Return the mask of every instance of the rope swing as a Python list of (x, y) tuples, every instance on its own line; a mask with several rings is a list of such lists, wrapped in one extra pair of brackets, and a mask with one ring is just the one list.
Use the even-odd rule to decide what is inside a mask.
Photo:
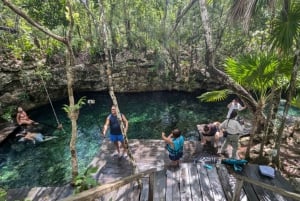
[(40, 75), (42, 82), (44, 88), (48, 98), (50, 104), (54, 115), (58, 126), (57, 125), (57, 129), (63, 129), (63, 127), (59, 120), (58, 119), (57, 115), (54, 108), (49, 94), (44, 81), (42, 75)]

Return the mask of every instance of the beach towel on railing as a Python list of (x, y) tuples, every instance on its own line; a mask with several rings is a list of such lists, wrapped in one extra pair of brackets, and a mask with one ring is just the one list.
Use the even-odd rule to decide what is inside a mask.
[(234, 169), (234, 170), (239, 172), (242, 171), (243, 166), (247, 164), (248, 162), (249, 161), (242, 159), (244, 160), (232, 159), (223, 159), (222, 162), (224, 164), (232, 165)]

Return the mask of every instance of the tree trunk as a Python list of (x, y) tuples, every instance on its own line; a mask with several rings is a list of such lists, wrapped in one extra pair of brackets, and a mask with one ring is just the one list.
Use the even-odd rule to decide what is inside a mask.
[(132, 39), (131, 26), (130, 16), (128, 11), (129, 7), (129, 6), (126, 5), (128, 4), (127, 0), (123, 0), (123, 11), (124, 23), (126, 36), (128, 48), (130, 49), (134, 47), (134, 44)]
[[(75, 103), (74, 99), (73, 90), (73, 81), (74, 83), (73, 76), (72, 68), (75, 64), (75, 59), (71, 43), (74, 24), (74, 22), (72, 10), (72, 5), (70, 0), (67, 0), (66, 3), (69, 10), (69, 13), (68, 11), (70, 21), (67, 34), (67, 41), (66, 62), (67, 82), (68, 92), (69, 102), (69, 106), (70, 108), (74, 108)], [(71, 138), (70, 143), (71, 161), (72, 167), (72, 183), (75, 183), (76, 176), (78, 175), (78, 163), (76, 147), (77, 131), (77, 124), (78, 112), (80, 111), (76, 111), (73, 109), (71, 109), (70, 120), (71, 120), (72, 130)]]
[(206, 6), (206, 1), (204, 0), (199, 0), (201, 19), (203, 25), (206, 48), (205, 62), (207, 67), (207, 70), (211, 73), (216, 75), (215, 77), (219, 82), (223, 84), (228, 88), (232, 90), (236, 93), (242, 98), (248, 109), (249, 109), (254, 113), (255, 113), (257, 104), (256, 100), (251, 96), (251, 94), (240, 85), (238, 84), (233, 80), (225, 73), (215, 67), (215, 53), (214, 53), (212, 37), (210, 24), (209, 22), (209, 18)]
[(116, 97), (114, 93), (113, 82), (111, 72), (111, 66), (113, 66), (113, 61), (112, 57), (108, 43), (108, 38), (109, 40), (108, 34), (106, 28), (106, 21), (104, 17), (104, 8), (102, 2), (101, 4), (101, 0), (99, 0), (99, 9), (100, 14), (103, 18), (102, 17), (103, 32), (105, 37), (104, 41), (106, 41), (104, 51), (105, 49), (105, 58), (107, 70), (108, 84), (108, 88), (110, 96), (113, 102), (113, 103), (116, 107), (117, 116), (121, 126), (121, 130), (124, 137), (124, 140), (127, 151), (127, 153), (130, 159), (131, 164), (132, 162), (133, 170), (134, 174), (138, 173), (136, 163), (130, 150), (128, 145), (128, 141), (127, 134), (124, 129), (125, 128), (124, 124), (122, 120), (121, 113), (118, 106), (118, 102)]
[[(274, 121), (276, 118), (276, 116), (278, 108), (278, 102), (280, 101), (281, 89), (279, 88), (278, 87), (277, 81), (278, 77), (277, 73), (276, 73), (274, 81), (275, 81), (272, 87), (270, 97), (270, 108), (267, 117), (265, 127), (263, 133), (263, 137), (261, 141), (261, 144), (259, 154), (259, 159), (262, 159), (263, 155), (264, 145), (268, 142), (266, 142), (269, 138), (269, 137), (274, 131), (274, 125), (275, 127)], [(274, 114), (275, 111), (275, 116)]]
[(298, 46), (297, 49), (295, 52), (294, 63), (288, 90), (287, 95), (286, 101), (284, 109), (281, 123), (279, 128), (277, 137), (275, 143), (276, 143), (275, 148), (277, 152), (275, 153), (277, 153), (274, 159), (274, 163), (278, 166), (276, 167), (281, 167), (280, 160), (280, 153), (281, 141), (285, 124), (287, 116), (288, 116), (288, 111), (290, 107), (292, 99), (292, 98), (295, 94), (297, 82), (297, 77), (300, 64), (300, 50)]
[[(72, 68), (74, 65), (74, 57), (73, 50), (71, 44), (73, 28), (74, 23), (72, 13), (72, 7), (70, 1), (71, 0), (67, 0), (67, 6), (69, 9), (70, 24), (66, 38), (59, 36), (55, 34), (32, 19), (25, 13), (10, 2), (6, 0), (2, 0), (4, 4), (17, 14), (26, 20), (30, 24), (46, 34), (54, 39), (63, 43), (66, 45), (66, 64), (67, 84), (69, 100), (69, 104), (70, 108), (74, 107), (73, 85)], [(70, 118), (72, 123), (72, 135), (70, 144), (70, 148), (72, 164), (72, 182), (74, 182), (75, 178), (78, 174), (78, 170), (76, 150), (77, 125), (77, 119), (75, 113), (71, 110)]]

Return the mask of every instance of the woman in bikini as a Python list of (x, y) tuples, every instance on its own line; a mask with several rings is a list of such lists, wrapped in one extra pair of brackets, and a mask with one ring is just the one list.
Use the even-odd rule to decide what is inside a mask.
[(17, 112), (16, 120), (17, 120), (18, 125), (23, 125), (38, 124), (38, 123), (30, 119), (27, 114), (22, 108), (23, 107), (18, 107)]

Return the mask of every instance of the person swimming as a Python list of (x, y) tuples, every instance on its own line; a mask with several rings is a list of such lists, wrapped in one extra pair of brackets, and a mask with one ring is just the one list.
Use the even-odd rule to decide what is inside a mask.
[(35, 144), (37, 142), (43, 142), (45, 138), (44, 137), (41, 133), (29, 132), (25, 130), (23, 132), (16, 135), (17, 136), (23, 136), (17, 141), (22, 142), (23, 142), (27, 140), (31, 141)]

